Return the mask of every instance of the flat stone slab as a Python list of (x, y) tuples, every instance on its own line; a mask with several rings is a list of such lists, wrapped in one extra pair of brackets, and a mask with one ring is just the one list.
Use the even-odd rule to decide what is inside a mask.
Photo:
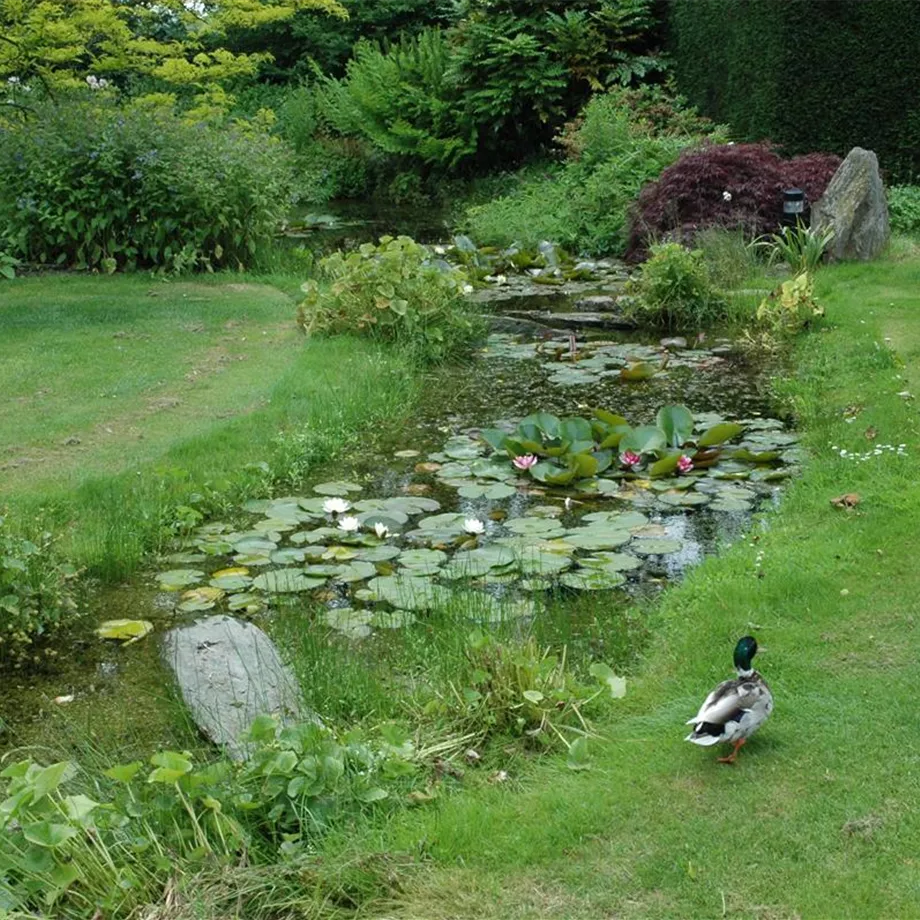
[(617, 296), (602, 294), (600, 295), (593, 295), (578, 299), (574, 303), (575, 310), (590, 312), (612, 312), (617, 310)]
[(614, 313), (565, 312), (539, 311), (508, 311), (505, 315), (520, 319), (527, 320), (551, 327), (576, 330), (583, 329), (635, 329), (635, 323)]
[(246, 759), (246, 745), (241, 739), (257, 716), (264, 714), (276, 715), (286, 721), (316, 717), (304, 710), (300, 689), (294, 676), (282, 661), (276, 647), (262, 630), (252, 624), (221, 615), (208, 617), (189, 625), (171, 629), (163, 639), (163, 657), (175, 676), (184, 700), (202, 733), (236, 760)]

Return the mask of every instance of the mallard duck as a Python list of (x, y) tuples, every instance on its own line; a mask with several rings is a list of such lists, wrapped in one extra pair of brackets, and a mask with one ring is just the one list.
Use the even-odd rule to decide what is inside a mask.
[(721, 683), (706, 697), (696, 716), (685, 723), (694, 726), (694, 730), (684, 739), (699, 745), (708, 746), (720, 743), (733, 743), (733, 750), (728, 756), (718, 758), (719, 763), (734, 763), (740, 748), (768, 717), (773, 709), (773, 696), (762, 676), (752, 668), (751, 662), (758, 649), (756, 640), (750, 636), (744, 636), (738, 641), (734, 653), (734, 664), (739, 677)]

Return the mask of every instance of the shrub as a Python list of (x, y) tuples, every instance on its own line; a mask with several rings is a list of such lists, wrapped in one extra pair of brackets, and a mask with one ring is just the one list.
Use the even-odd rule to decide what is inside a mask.
[(77, 570), (60, 560), (55, 550), (55, 540), (49, 532), (42, 531), (32, 540), (13, 533), (0, 515), (0, 658), (22, 658), (32, 643), (75, 621), (80, 613), (76, 592)]
[(713, 288), (702, 252), (698, 250), (689, 250), (677, 243), (665, 243), (652, 246), (650, 257), (643, 265), (638, 279), (630, 283), (630, 293), (636, 296), (629, 310), (639, 321), (671, 330), (678, 328), (696, 329), (726, 320), (728, 316), (727, 303)]
[(908, 234), (920, 234), (920, 186), (914, 185), (891, 186), (887, 191), (890, 223), (891, 229), (896, 232)]
[(758, 308), (756, 316), (757, 322), (768, 329), (773, 334), (794, 334), (809, 326), (816, 320), (824, 316), (824, 310), (813, 296), (813, 276), (808, 271), (802, 271), (793, 278), (782, 283), (779, 288), (763, 300)]
[(306, 297), (298, 311), (298, 322), (307, 333), (356, 333), (402, 344), (425, 362), (446, 361), (468, 349), (481, 330), (479, 322), (471, 312), (464, 294), (467, 287), (465, 273), (433, 258), (431, 251), (405, 235), (395, 238), (383, 236), (378, 247), (368, 242), (352, 253), (337, 252), (319, 261), (320, 277), (330, 283), (327, 289), (311, 279), (304, 286)]
[(481, 244), (504, 245), (515, 241), (532, 246), (543, 239), (550, 239), (569, 248), (591, 254), (622, 253), (625, 247), (628, 208), (643, 185), (658, 176), (686, 146), (700, 139), (677, 131), (652, 132), (646, 123), (632, 121), (627, 97), (618, 92), (598, 95), (586, 107), (580, 121), (567, 129), (560, 141), (572, 157), (562, 169), (532, 171), (522, 182), (517, 191), (487, 204), (470, 209), (464, 225)]
[(0, 126), (0, 246), (24, 260), (79, 268), (130, 269), (143, 266), (169, 269), (249, 266), (269, 244), (290, 203), (291, 171), (283, 146), (253, 127), (186, 122), (169, 110), (120, 110), (112, 104), (78, 101), (57, 106), (45, 104), (22, 127)]
[(665, 169), (658, 180), (645, 187), (640, 194), (630, 217), (628, 258), (642, 258), (650, 241), (668, 236), (692, 240), (697, 231), (707, 227), (738, 229), (752, 237), (777, 230), (782, 214), (783, 190), (790, 187), (800, 187), (811, 202), (820, 198), (841, 161), (834, 155), (816, 153), (784, 161), (766, 144), (722, 144), (684, 151), (674, 164)]

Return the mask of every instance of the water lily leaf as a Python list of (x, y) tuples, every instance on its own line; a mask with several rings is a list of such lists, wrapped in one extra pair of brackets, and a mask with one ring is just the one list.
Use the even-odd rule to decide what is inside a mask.
[(693, 415), (685, 405), (667, 405), (659, 409), (656, 418), (657, 425), (664, 433), (669, 446), (676, 449), (681, 447), (692, 435), (694, 424)]
[(741, 499), (729, 498), (718, 498), (709, 505), (709, 509), (715, 511), (734, 513), (749, 512), (752, 507), (750, 503)]
[(289, 565), (304, 562), (306, 557), (306, 550), (302, 548), (283, 548), (273, 551), (270, 555), (271, 562), (277, 565)]
[(710, 428), (702, 434), (698, 440), (697, 444), (699, 448), (703, 448), (722, 444), (733, 439), (743, 432), (743, 426), (733, 422), (723, 422)]
[(458, 493), (461, 497), (473, 499), (484, 498), (488, 500), (499, 500), (509, 497), (517, 492), (516, 488), (508, 484), (499, 482), (500, 483), (475, 483), (461, 486), (458, 490)]
[(210, 586), (226, 592), (231, 592), (241, 590), (249, 586), (253, 579), (247, 575), (223, 575), (223, 576), (212, 578), (209, 582)]
[(542, 552), (534, 548), (520, 552), (517, 562), (521, 572), (527, 575), (548, 577), (555, 575), (571, 567), (572, 561), (570, 557), (558, 553)]
[(319, 484), (313, 487), (313, 491), (320, 495), (341, 497), (345, 497), (350, 493), (362, 491), (362, 486), (354, 483), (341, 481), (333, 481)]
[(528, 518), (538, 517), (557, 518), (561, 516), (563, 512), (563, 507), (555, 505), (537, 505), (528, 509)]
[(247, 554), (252, 553), (272, 553), (277, 547), (277, 542), (263, 537), (248, 537), (234, 543), (234, 548), (237, 553)]
[(295, 593), (309, 591), (321, 586), (325, 583), (326, 579), (321, 577), (310, 577), (295, 569), (279, 569), (264, 573), (253, 580), (253, 588), (270, 593)]
[(504, 451), (504, 443), (509, 436), (507, 431), (495, 428), (481, 429), (480, 438), (496, 451)]
[(587, 527), (579, 528), (567, 531), (565, 538), (566, 542), (579, 548), (590, 551), (614, 549), (628, 542), (633, 538), (629, 530), (597, 524)]
[(640, 555), (648, 555), (669, 554), (677, 552), (682, 548), (682, 541), (671, 538), (641, 538), (635, 540), (630, 547), (632, 551)]
[(369, 624), (375, 615), (370, 611), (347, 608), (335, 608), (324, 611), (323, 617), (327, 625), (350, 638), (363, 638), (371, 634)]
[(413, 624), (416, 620), (415, 614), (407, 610), (395, 610), (391, 611), (375, 611), (370, 622), (375, 628), (396, 629), (403, 628)]
[(353, 562), (342, 566), (335, 577), (335, 581), (348, 584), (367, 580), (374, 577), (378, 574), (374, 564), (367, 562)]
[(445, 578), (471, 578), (484, 575), (491, 570), (514, 566), (515, 560), (514, 553), (506, 547), (495, 544), (470, 550), (463, 550), (456, 553), (444, 571)]
[(711, 501), (710, 497), (699, 492), (682, 492), (670, 493), (671, 492), (658, 495), (658, 500), (662, 503), (670, 506), (685, 507), (699, 506), (707, 504)]
[(356, 560), (368, 562), (383, 562), (394, 559), (400, 555), (401, 551), (398, 546), (390, 544), (383, 544), (358, 550), (355, 557)]
[(233, 560), (242, 566), (253, 567), (259, 567), (271, 564), (271, 560), (269, 555), (265, 553), (241, 553), (233, 556)]
[(645, 361), (638, 361), (630, 364), (620, 370), (620, 378), (625, 381), (643, 381), (649, 379), (657, 374), (660, 368)]
[(443, 551), (428, 549), (405, 550), (401, 553), (398, 560), (400, 565), (426, 575), (436, 574), (447, 561), (448, 557)]
[(470, 463), (470, 475), (478, 479), (492, 479), (500, 481), (505, 481), (513, 478), (516, 474), (516, 470), (506, 462), (500, 462), (490, 458), (486, 459), (480, 458)]
[(260, 595), (250, 592), (242, 592), (229, 597), (227, 603), (228, 609), (235, 612), (240, 611), (252, 614), (257, 613), (263, 609), (264, 605), (264, 600)]
[(340, 564), (328, 563), (326, 564), (317, 564), (306, 566), (303, 571), (307, 575), (311, 577), (321, 577), (325, 578), (337, 575), (342, 567)]
[(529, 470), (533, 478), (541, 482), (545, 482), (552, 485), (564, 485), (569, 483), (576, 477), (576, 471), (573, 469), (565, 469), (549, 462), (545, 461), (540, 461)]
[(437, 512), (440, 508), (440, 503), (433, 499), (416, 496), (399, 496), (383, 499), (369, 499), (360, 501), (355, 504), (356, 511), (378, 511), (386, 513), (398, 512), (410, 516), (419, 514)]
[[(255, 533), (262, 534), (282, 534), (293, 529), (302, 521), (309, 520), (311, 516), (298, 510), (294, 509), (299, 516), (285, 520), (275, 517), (268, 518), (255, 523), (252, 528)], [(273, 535), (270, 539), (276, 539)]]
[(630, 511), (602, 511), (586, 514), (581, 519), (581, 523), (588, 522), (592, 524), (603, 524), (618, 530), (639, 527), (648, 523), (648, 517), (640, 512)]
[(666, 476), (669, 476), (675, 472), (681, 455), (680, 451), (676, 451), (668, 454), (651, 464), (648, 469), (649, 475), (654, 478)]
[(612, 428), (615, 428), (624, 426), (629, 427), (628, 421), (623, 417), (603, 409), (593, 409), (593, 416), (605, 423)]
[(613, 698), (618, 699), (626, 696), (626, 682), (625, 678), (620, 677), (607, 665), (601, 662), (595, 662), (589, 668), (589, 673), (597, 679), (602, 685), (606, 685), (609, 689)]
[(357, 554), (357, 550), (341, 545), (335, 545), (327, 548), (320, 557), (325, 560), (332, 560), (340, 562), (346, 562), (356, 558)]
[(382, 524), (391, 532), (398, 531), (401, 527), (407, 523), (409, 519), (408, 515), (395, 509), (389, 509), (386, 511), (367, 511), (360, 513), (357, 517), (361, 524), (369, 531), (374, 529), (377, 524)]
[(615, 572), (631, 571), (641, 566), (641, 561), (635, 556), (627, 553), (601, 552), (589, 557), (582, 558), (578, 560), (580, 566), (587, 569)]
[(205, 553), (182, 552), (171, 554), (165, 557), (165, 561), (175, 564), (181, 565), (185, 565), (203, 562), (209, 557)]
[(557, 520), (539, 517), (526, 517), (513, 519), (505, 522), (506, 528), (514, 534), (525, 535), (559, 536), (564, 532), (564, 528)]
[(625, 583), (626, 579), (620, 572), (597, 569), (580, 569), (580, 570), (563, 574), (559, 579), (561, 584), (572, 589), (581, 591), (608, 590), (616, 588)]
[(180, 569), (158, 573), (156, 577), (161, 588), (168, 591), (176, 591), (182, 588), (196, 583), (201, 581), (206, 577), (204, 571), (189, 569)]
[(431, 531), (452, 532), (458, 534), (463, 532), (464, 522), (466, 519), (465, 515), (458, 513), (443, 513), (426, 517), (419, 520), (418, 525), (419, 529), (425, 531)]
[(639, 426), (626, 433), (620, 442), (618, 449), (621, 455), (628, 451), (633, 452), (641, 456), (659, 451), (666, 447), (666, 437), (663, 431), (655, 426)]
[(96, 635), (104, 639), (120, 640), (127, 645), (139, 640), (153, 631), (153, 624), (146, 620), (116, 619), (103, 622), (95, 630)]
[(182, 612), (197, 612), (212, 609), (218, 601), (224, 597), (225, 592), (219, 587), (210, 586), (193, 589), (185, 592), (181, 595), (181, 602), (177, 609)]
[(427, 577), (412, 577), (407, 571), (395, 576), (379, 576), (368, 582), (367, 589), (376, 600), (387, 602), (402, 610), (425, 611), (447, 602), (451, 593), (446, 589), (436, 585)]
[(784, 480), (792, 477), (793, 471), (787, 468), (785, 469), (763, 470), (756, 470), (751, 473), (751, 479), (758, 482), (774, 482)]
[(297, 499), (297, 503), (303, 510), (307, 512), (313, 517), (321, 517), (325, 515), (324, 506), (326, 499), (322, 498), (314, 498), (301, 498)]
[(458, 435), (449, 439), (444, 446), (443, 452), (448, 458), (459, 460), (467, 460), (476, 458), (481, 456), (482, 452), (482, 447), (479, 441), (475, 440), (464, 435)]

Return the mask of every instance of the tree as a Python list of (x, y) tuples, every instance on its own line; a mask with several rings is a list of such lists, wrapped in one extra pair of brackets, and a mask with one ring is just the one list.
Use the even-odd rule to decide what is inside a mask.
[(228, 31), (241, 32), (281, 22), (303, 11), (321, 12), (343, 18), (348, 15), (337, 0), (0, 0), (0, 82), (19, 86), (39, 85), (49, 96), (90, 82), (92, 86), (140, 75), (168, 85), (201, 88), (222, 84), (233, 78), (252, 74), (271, 56), (265, 52), (233, 53), (220, 44)]

